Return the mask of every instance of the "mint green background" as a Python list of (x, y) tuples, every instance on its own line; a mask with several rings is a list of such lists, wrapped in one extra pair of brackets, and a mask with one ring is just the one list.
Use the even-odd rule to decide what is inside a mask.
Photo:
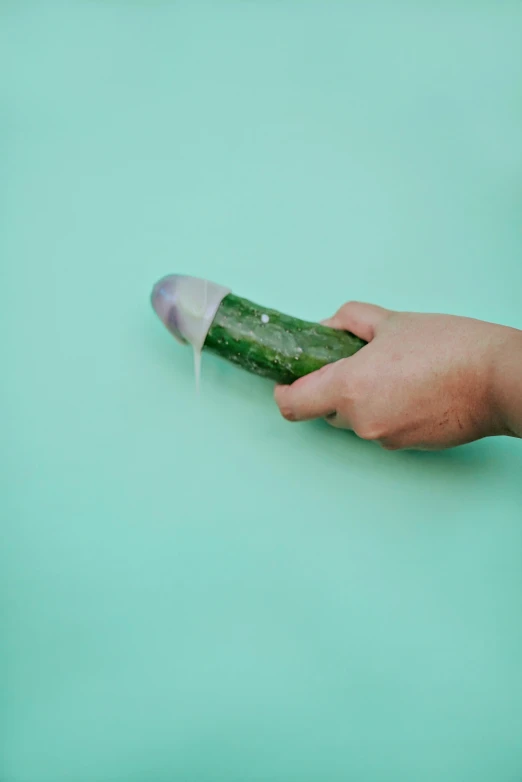
[(338, 782), (509, 782), (522, 779), (522, 451), (520, 441), (494, 439), (443, 454), (390, 453), (317, 423), (292, 427), (277, 416), (270, 385), (207, 356), (200, 399), (195, 397), (190, 353), (177, 346), (149, 311), (149, 288), (165, 272), (187, 272), (230, 285), (236, 292), (304, 317), (324, 318), (347, 298), (367, 299), (390, 307), (455, 312), (522, 327), (522, 128), (522, 3), (189, 2), (85, 2), (0, 3), (1, 547), (0, 779), (4, 782)]

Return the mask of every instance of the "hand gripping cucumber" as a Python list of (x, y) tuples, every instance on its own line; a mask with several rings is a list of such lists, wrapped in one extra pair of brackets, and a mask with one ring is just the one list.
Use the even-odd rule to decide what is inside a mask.
[(180, 275), (168, 275), (154, 286), (151, 297), (152, 306), (163, 323), (179, 342), (191, 344), (197, 355), (202, 349), (210, 351), (254, 373), (284, 384), (289, 384), (329, 363), (351, 356), (366, 344), (363, 340), (348, 332), (336, 330), (322, 325), (301, 320), (261, 306), (232, 294), (229, 289), (206, 280)]

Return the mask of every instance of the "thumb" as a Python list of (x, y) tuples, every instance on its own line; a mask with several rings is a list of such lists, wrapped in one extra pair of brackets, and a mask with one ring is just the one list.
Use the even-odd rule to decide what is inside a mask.
[(336, 362), (325, 366), (318, 370), (299, 379), (290, 385), (280, 385), (275, 388), (275, 400), (284, 418), (290, 421), (303, 421), (326, 417), (336, 412), (339, 398), (339, 385), (340, 365), (344, 362)]
[(341, 307), (333, 317), (321, 322), (325, 325), (334, 328), (349, 331), (369, 343), (375, 336), (379, 327), (384, 321), (391, 314), (390, 310), (371, 304), (353, 301), (345, 304)]

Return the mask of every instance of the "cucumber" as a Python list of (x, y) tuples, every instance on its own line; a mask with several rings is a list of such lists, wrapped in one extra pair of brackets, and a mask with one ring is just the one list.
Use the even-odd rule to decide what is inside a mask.
[(353, 355), (367, 343), (353, 334), (289, 316), (234, 295), (229, 289), (208, 281), (182, 275), (168, 275), (154, 286), (151, 297), (153, 308), (164, 324), (178, 341), (191, 344), (197, 358), (203, 348), (251, 372), (283, 384), (288, 384), (328, 364)]
[(299, 378), (317, 370), (329, 363), (351, 356), (366, 344), (363, 340), (348, 332), (341, 331), (286, 315), (275, 310), (262, 307), (244, 298), (229, 293), (221, 302), (204, 343), (204, 349), (212, 352), (255, 374), (269, 378), (281, 384), (290, 384)]

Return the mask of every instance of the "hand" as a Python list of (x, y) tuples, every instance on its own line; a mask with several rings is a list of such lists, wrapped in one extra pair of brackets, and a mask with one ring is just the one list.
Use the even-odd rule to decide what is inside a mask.
[(492, 435), (522, 436), (522, 332), (513, 329), (463, 317), (395, 312), (373, 305), (354, 302), (344, 305), (325, 325), (350, 331), (370, 343), (352, 357), (328, 365), (288, 386), (277, 386), (274, 396), (282, 414), (287, 420), (296, 421), (324, 418), (333, 426), (352, 430), (361, 438), (378, 442), (387, 449), (415, 449), (430, 450), (452, 447)]

